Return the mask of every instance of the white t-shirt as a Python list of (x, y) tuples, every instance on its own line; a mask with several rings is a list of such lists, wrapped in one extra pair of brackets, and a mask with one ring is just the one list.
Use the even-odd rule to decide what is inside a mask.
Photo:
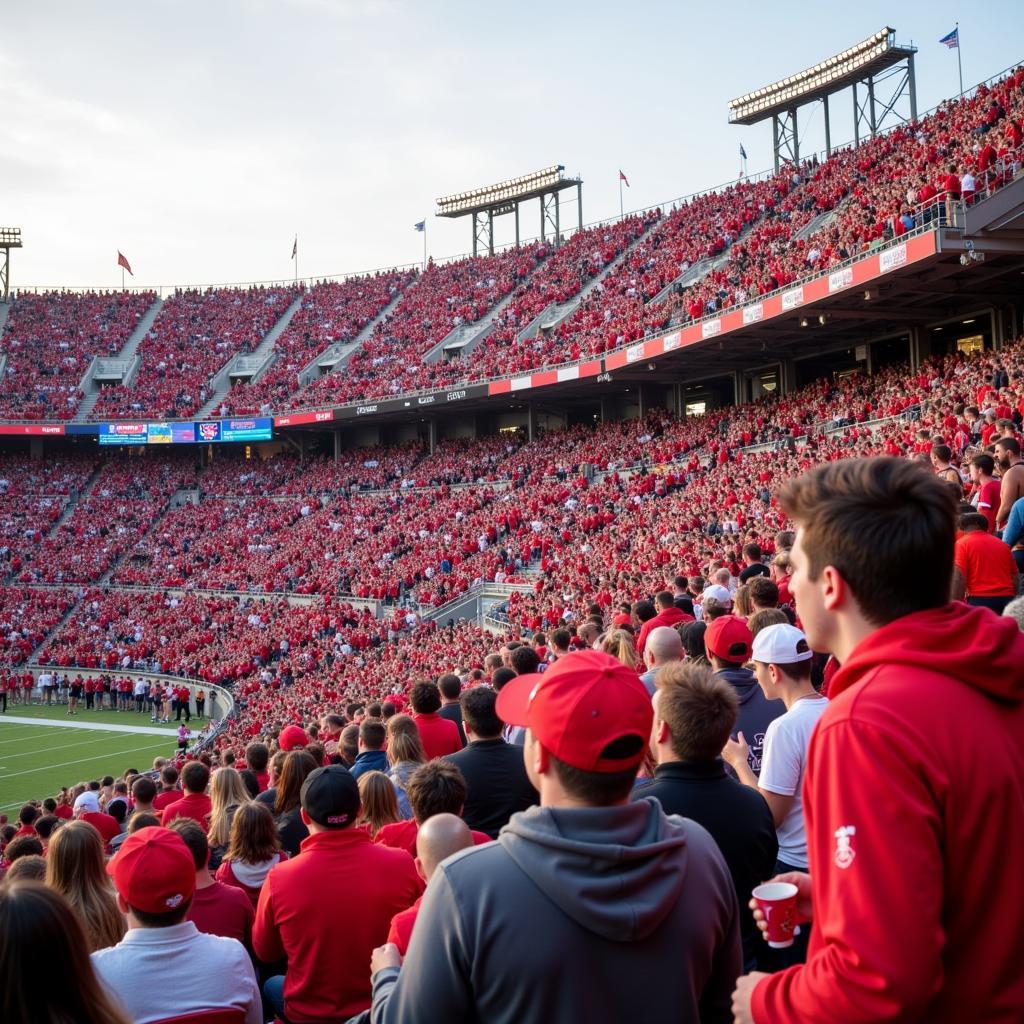
[(801, 789), (810, 737), (818, 720), (828, 705), (827, 697), (803, 697), (781, 716), (770, 722), (765, 733), (761, 770), (758, 782), (759, 788), (777, 794), (795, 798), (787, 815), (777, 827), (778, 844), (778, 859), (792, 866), (807, 869), (807, 847)]

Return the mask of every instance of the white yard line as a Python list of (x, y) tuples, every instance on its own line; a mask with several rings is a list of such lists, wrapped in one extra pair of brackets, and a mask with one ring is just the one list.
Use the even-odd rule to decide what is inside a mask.
[(57, 768), (64, 768), (105, 757), (120, 757), (129, 754), (153, 749), (153, 742), (144, 746), (121, 750), (112, 751), (108, 754), (98, 753), (93, 756), (61, 763), (47, 765), (43, 768), (37, 767), (33, 769), (3, 775), (3, 781), (20, 776), (37, 774), (42, 770), (47, 770)]
[[(92, 737), (88, 739), (81, 739), (72, 743), (56, 745), (57, 746), (46, 745), (45, 750), (48, 755), (54, 751), (68, 749), (84, 745), (95, 744), (97, 737)], [(8, 762), (21, 757), (32, 756), (37, 756), (39, 752), (38, 748), (13, 754), (5, 752), (4, 758)]]
[[(82, 730), (101, 731), (115, 733), (142, 734), (163, 736), (173, 740), (177, 735), (177, 729), (174, 725), (161, 728), (153, 726), (134, 726), (106, 723), (69, 720), (70, 721), (14, 716), (8, 715), (0, 716), (0, 726), (6, 723), (44, 727), (68, 728)], [(190, 729), (190, 738), (195, 738), (198, 734)]]

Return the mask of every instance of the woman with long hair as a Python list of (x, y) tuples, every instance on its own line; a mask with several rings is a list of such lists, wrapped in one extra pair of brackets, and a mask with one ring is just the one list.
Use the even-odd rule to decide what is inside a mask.
[(117, 1006), (97, 980), (90, 960), (87, 939), (78, 917), (60, 894), (38, 883), (20, 881), (0, 887), (0, 1020), (8, 1024), (130, 1024), (129, 1017)]
[(48, 887), (64, 896), (73, 908), (84, 930), (90, 952), (118, 944), (125, 934), (126, 923), (117, 906), (116, 896), (105, 869), (103, 841), (98, 831), (89, 822), (79, 820), (70, 822), (55, 832), (48, 846), (46, 883)]
[(616, 629), (608, 632), (605, 637), (602, 644), (602, 650), (616, 659), (622, 664), (632, 669), (636, 670), (640, 663), (632, 637), (626, 630)]
[(210, 852), (209, 871), (216, 871), (229, 845), (231, 824), (236, 809), (251, 800), (249, 792), (239, 772), (230, 767), (223, 767), (214, 772), (211, 781), (211, 795), (212, 809), (208, 834)]
[(373, 839), (383, 826), (400, 821), (398, 802), (394, 786), (386, 774), (380, 771), (370, 771), (360, 775), (357, 783), (360, 796), (361, 809), (357, 825), (364, 826)]
[(250, 898), (255, 908), (264, 882), (271, 869), (288, 857), (281, 849), (280, 839), (273, 815), (266, 804), (251, 801), (237, 808), (232, 821), (229, 847), (215, 876), (218, 881), (242, 889)]
[(294, 750), (287, 754), (275, 787), (273, 810), (283, 849), (291, 856), (298, 855), (302, 841), (309, 836), (308, 830), (301, 818), (301, 789), (306, 777), (318, 768), (314, 757), (304, 750)]
[(411, 775), (426, 759), (416, 724), (413, 718), (406, 714), (397, 714), (387, 721), (387, 754), (390, 767), (388, 774), (395, 789), (401, 818), (407, 820), (413, 817), (406, 793), (406, 786)]

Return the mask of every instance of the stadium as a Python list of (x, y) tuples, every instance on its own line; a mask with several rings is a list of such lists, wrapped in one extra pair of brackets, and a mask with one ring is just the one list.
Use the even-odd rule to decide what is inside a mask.
[[(0, 205), (0, 1018), (27, 1022), (1020, 1020), (1023, 890), (1003, 851), (1024, 838), (1020, 783), (1024, 607), (1024, 64), (989, 70), (919, 111), (915, 64), (922, 50), (889, 26), (736, 98), (720, 114), (732, 126), (771, 126), (771, 169), (592, 223), (584, 221), (585, 173), (558, 163), (439, 197), (424, 234), (422, 261), (356, 274), (148, 288), (117, 252), (120, 288), (22, 283), (19, 264), (40, 243), (8, 202)], [(471, 253), (435, 258), (426, 251), (429, 223), (470, 227)], [(182, 957), (181, 983), (154, 993), (151, 967)], [(959, 27), (940, 41), (959, 56)]]

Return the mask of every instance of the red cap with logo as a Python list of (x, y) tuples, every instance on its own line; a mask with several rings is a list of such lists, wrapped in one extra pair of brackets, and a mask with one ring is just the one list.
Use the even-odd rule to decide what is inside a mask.
[[(649, 740), (653, 718), (652, 700), (635, 672), (603, 652), (584, 650), (562, 657), (545, 672), (522, 675), (506, 684), (499, 693), (496, 708), (499, 717), (508, 724), (528, 727), (541, 745), (558, 760), (584, 771), (602, 773), (623, 771), (642, 762)], [(613, 743), (634, 738), (640, 742), (627, 742), (622, 753), (608, 749)]]
[(627, 626), (631, 624), (631, 615), (624, 613), (619, 613), (613, 617), (612, 624), (614, 627)]
[(306, 747), (310, 742), (307, 734), (300, 726), (292, 724), (282, 729), (278, 737), (278, 744), (282, 750), (287, 751)]
[(736, 663), (742, 663), (750, 659), (753, 637), (744, 618), (732, 615), (716, 617), (708, 626), (705, 632), (704, 643), (708, 652), (724, 660)]
[(196, 878), (195, 865), (191, 852), (178, 832), (162, 827), (153, 826), (143, 828), (127, 837), (116, 854), (107, 865), (107, 872), (112, 878), (117, 891), (128, 905), (147, 913), (168, 913), (179, 907), (193, 896)]

